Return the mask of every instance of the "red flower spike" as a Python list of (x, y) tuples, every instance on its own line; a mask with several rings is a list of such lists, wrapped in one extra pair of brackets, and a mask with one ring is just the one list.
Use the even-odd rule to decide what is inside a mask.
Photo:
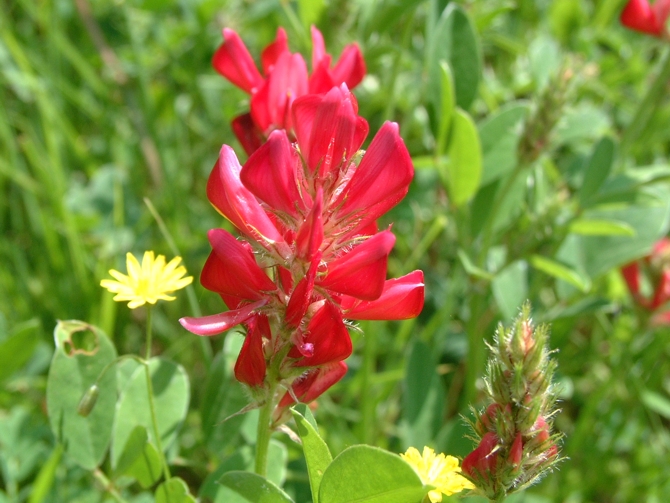
[(280, 26), (277, 30), (275, 41), (267, 46), (261, 53), (261, 60), (264, 73), (268, 76), (276, 62), (282, 54), (289, 52), (287, 37), (285, 30)]
[(219, 159), (208, 179), (207, 188), (207, 197), (217, 210), (242, 232), (269, 250), (277, 252), (279, 256), (286, 258), (290, 256), (291, 252), (283, 237), (265, 212), (253, 193), (243, 186), (240, 180), (241, 167), (233, 150), (225, 144), (221, 149)]
[[(340, 312), (332, 303), (327, 302), (314, 315), (310, 321), (303, 339), (303, 344), (312, 344), (314, 354), (310, 357), (304, 357), (293, 365), (298, 367), (318, 366), (346, 359), (352, 353), (352, 345), (350, 337), (342, 319)], [(298, 348), (294, 347), (287, 355), (292, 358), (300, 358), (302, 355)]]
[(240, 175), (240, 180), (255, 196), (275, 210), (286, 213), (294, 218), (298, 216), (298, 210), (304, 210), (304, 203), (301, 192), (298, 187), (299, 180), (298, 173), (299, 158), (297, 152), (292, 148), (284, 130), (278, 130), (271, 133), (267, 142), (251, 155), (242, 169)]
[(354, 320), (401, 320), (413, 318), (419, 315), (424, 305), (424, 278), (423, 271), (417, 270), (402, 277), (386, 281), (381, 295), (378, 299), (371, 301), (361, 301), (348, 296), (343, 296), (341, 306), (346, 318)]
[(250, 155), (260, 147), (265, 140), (264, 136), (258, 127), (254, 123), (250, 113), (246, 113), (233, 119), (231, 126), (233, 132), (247, 154)]
[(489, 480), (491, 473), (496, 470), (498, 455), (498, 445), (499, 441), (494, 432), (487, 432), (482, 438), (478, 447), (465, 457), (461, 465), (462, 471), (468, 475), (471, 479), (476, 480), (480, 478), (484, 480)]
[(234, 373), (237, 380), (251, 387), (259, 387), (263, 385), (266, 373), (266, 361), (263, 351), (262, 332), (269, 332), (269, 325), (266, 316), (258, 315), (248, 323), (248, 328), (243, 345), (234, 367)]
[(253, 120), (263, 132), (267, 133), (270, 127), (290, 130), (292, 127), (290, 113), (291, 105), (295, 99), (307, 93), (307, 69), (304, 59), (298, 54), (292, 54), (286, 52), (280, 55), (267, 79), (251, 97), (250, 110)]
[[(664, 24), (667, 17), (667, 13), (664, 5), (659, 9), (656, 5), (652, 7), (647, 0), (629, 0), (620, 16), (621, 23), (627, 28), (654, 36), (661, 36), (664, 30)], [(665, 13), (665, 17), (659, 18), (656, 11), (660, 14)]]
[(266, 298), (268, 293), (276, 290), (276, 285), (257, 264), (252, 251), (248, 243), (242, 243), (224, 229), (211, 229), (208, 234), (209, 240), (213, 250), (204, 266), (201, 276), (201, 284), (206, 288), (215, 292), (251, 300)]
[(360, 227), (378, 218), (396, 204), (406, 195), (414, 172), (411, 158), (398, 132), (398, 127), (396, 123), (386, 122), (375, 136), (349, 183), (343, 192), (343, 203), (338, 213), (343, 217), (352, 214), (360, 218)]
[(234, 310), (228, 311), (223, 313), (196, 318), (192, 317), (184, 317), (179, 320), (180, 324), (189, 331), (195, 334), (203, 336), (211, 336), (219, 334), (228, 330), (233, 327), (245, 322), (255, 315), (255, 311), (267, 304), (267, 298)]
[(317, 284), (327, 289), (364, 300), (377, 300), (384, 290), (388, 256), (395, 242), (395, 236), (389, 231), (382, 231), (356, 246), (347, 253), (337, 258), (329, 263), (325, 277), (317, 280)]
[(255, 88), (262, 84), (263, 79), (255, 65), (253, 59), (237, 33), (230, 29), (224, 27), (223, 32), (224, 42), (215, 53), (212, 62), (214, 68), (222, 75), (238, 87), (249, 93)]

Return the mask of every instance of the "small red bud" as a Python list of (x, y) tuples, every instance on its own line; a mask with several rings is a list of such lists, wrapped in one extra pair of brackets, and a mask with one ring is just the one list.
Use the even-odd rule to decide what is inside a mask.
[(523, 451), (523, 441), (522, 436), (520, 432), (518, 432), (512, 445), (509, 453), (508, 462), (512, 465), (517, 469), (520, 467), (522, 459)]

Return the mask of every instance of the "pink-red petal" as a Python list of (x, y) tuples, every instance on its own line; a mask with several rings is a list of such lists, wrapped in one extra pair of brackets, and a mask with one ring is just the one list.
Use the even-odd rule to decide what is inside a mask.
[(402, 277), (386, 281), (381, 295), (378, 299), (371, 301), (363, 301), (347, 296), (342, 296), (341, 307), (346, 318), (356, 320), (401, 320), (414, 318), (419, 315), (423, 307), (425, 291), (423, 271), (417, 270)]
[(258, 149), (264, 143), (264, 137), (261, 130), (254, 123), (250, 113), (247, 113), (242, 115), (235, 117), (231, 123), (231, 127), (236, 137), (248, 155), (250, 155)]
[(365, 300), (376, 300), (383, 292), (386, 276), (388, 256), (395, 242), (395, 236), (389, 231), (382, 231), (353, 248), (345, 254), (330, 262), (325, 277), (317, 279), (317, 285), (335, 292)]
[(195, 334), (203, 336), (211, 336), (219, 334), (226, 331), (235, 326), (246, 321), (255, 315), (255, 311), (266, 304), (268, 300), (264, 299), (235, 310), (228, 311), (223, 313), (201, 317), (184, 317), (179, 320), (180, 324), (189, 331)]
[(263, 79), (255, 65), (254, 61), (242, 40), (237, 33), (230, 29), (224, 28), (223, 32), (224, 42), (214, 54), (212, 62), (213, 66), (218, 72), (237, 86), (249, 93), (263, 82)]
[(663, 31), (663, 22), (659, 19), (647, 0), (629, 0), (620, 16), (620, 20), (623, 25), (628, 28), (637, 31), (655, 36), (660, 36)]
[(248, 330), (239, 355), (236, 361), (234, 369), (234, 373), (237, 380), (251, 387), (259, 387), (263, 385), (266, 373), (266, 362), (263, 350), (263, 333), (269, 330), (268, 318), (263, 315), (257, 315), (248, 322)]

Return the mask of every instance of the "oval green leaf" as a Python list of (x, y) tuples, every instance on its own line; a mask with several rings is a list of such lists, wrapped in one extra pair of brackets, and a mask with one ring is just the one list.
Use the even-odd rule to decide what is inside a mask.
[(265, 478), (257, 474), (243, 471), (231, 471), (224, 474), (219, 481), (219, 483), (231, 489), (240, 496), (245, 503), (293, 503), (293, 500), (283, 491), (273, 483)]
[(576, 234), (595, 236), (635, 236), (635, 229), (625, 222), (609, 220), (593, 219), (576, 219), (569, 224), (569, 231)]
[[(166, 450), (175, 439), (178, 431), (186, 415), (189, 401), (189, 384), (187, 375), (183, 368), (171, 361), (160, 358), (152, 358), (149, 362), (149, 367), (154, 395), (155, 408), (159, 432), (163, 449)], [(111, 456), (114, 468), (118, 465), (122, 451), (133, 431), (138, 426), (143, 426), (148, 431), (149, 439), (155, 442), (148, 397), (145, 368), (143, 364), (135, 370), (122, 393), (117, 404), (113, 433)]]
[(157, 488), (155, 502), (158, 503), (196, 503), (195, 498), (189, 494), (188, 487), (182, 478), (172, 477), (168, 481), (164, 482)]
[(57, 439), (65, 445), (65, 451), (76, 463), (89, 470), (96, 468), (104, 457), (110, 442), (116, 397), (116, 378), (113, 369), (105, 373), (98, 383), (99, 397), (89, 415), (85, 418), (76, 412), (82, 397), (94, 383), (105, 367), (116, 359), (116, 351), (112, 343), (102, 331), (96, 327), (80, 321), (58, 321), (54, 334), (56, 345), (47, 380), (47, 409), (52, 430)]
[(539, 255), (532, 255), (529, 261), (534, 268), (558, 279), (565, 281), (579, 289), (583, 292), (587, 292), (591, 286), (591, 282), (589, 278), (582, 276), (572, 269), (558, 262)]
[(420, 503), (430, 488), (424, 487), (417, 473), (400, 456), (378, 448), (366, 445), (357, 445), (344, 450), (328, 467), (321, 481), (319, 503)]
[(452, 201), (456, 206), (460, 206), (470, 200), (478, 190), (480, 183), (482, 171), (482, 156), (480, 140), (476, 126), (470, 116), (464, 111), (457, 108), (451, 128), (451, 135), (448, 150), (449, 162), (448, 160), (446, 177), (448, 181), (449, 190)]
[(317, 429), (301, 414), (293, 408), (292, 412), (297, 428), (298, 433), (302, 441), (303, 450), (306, 460), (312, 497), (314, 503), (319, 503), (319, 489), (322, 477), (325, 471), (332, 461), (332, 456), (326, 444), (320, 436)]

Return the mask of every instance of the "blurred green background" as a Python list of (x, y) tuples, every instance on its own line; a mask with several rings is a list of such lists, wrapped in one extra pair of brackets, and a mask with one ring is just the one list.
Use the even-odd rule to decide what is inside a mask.
[[(344, 46), (356, 40), (363, 52), (369, 74), (355, 92), (372, 136), (386, 119), (396, 121), (415, 161), (416, 175), (409, 196), (379, 224), (392, 224), (398, 241), (389, 263), (389, 278), (420, 268), (426, 273), (426, 307), (417, 321), (362, 323), (346, 379), (320, 400), (316, 417), (333, 452), (362, 441), (397, 451), (426, 443), (461, 457), (473, 448), (460, 415), (481, 404), (481, 381), (472, 378), (473, 369), (483, 370), (484, 346), (500, 320), (509, 323), (526, 297), (532, 301), (537, 322), (551, 322), (562, 399), (555, 426), (566, 435), (561, 469), (513, 501), (625, 502), (670, 500), (670, 329), (648, 325), (649, 314), (634, 306), (618, 271), (621, 265), (647, 254), (656, 240), (667, 233), (670, 197), (668, 76), (670, 56), (668, 43), (625, 30), (617, 22), (624, 0), (499, 1), (305, 0), (301, 1), (151, 0), (0, 0), (0, 303), (0, 502), (91, 502), (109, 499), (89, 475), (58, 450), (46, 416), (45, 391), (56, 320), (79, 319), (98, 326), (111, 337), (120, 355), (142, 350), (144, 311), (129, 311), (98, 286), (110, 268), (124, 270), (125, 253), (151, 249), (171, 257), (178, 251), (191, 274), (197, 277), (209, 251), (206, 230), (225, 224), (206, 199), (204, 185), (222, 144), (230, 144), (244, 158), (228, 123), (248, 108), (247, 96), (213, 71), (210, 62), (224, 27), (235, 28), (256, 58), (281, 25), (286, 28), (292, 50), (310, 56), (309, 25), (321, 28), (329, 53), (337, 57)], [(192, 384), (190, 412), (170, 456), (178, 474), (207, 502), (205, 479), (245, 440), (202, 424), (218, 387), (232, 386), (225, 357), (211, 358), (239, 342), (239, 335), (202, 340), (179, 327), (178, 317), (221, 312), (222, 302), (198, 285), (155, 310), (155, 352), (185, 366)], [(473, 200), (455, 205), (438, 148), (440, 87), (434, 72), (443, 58), (451, 64), (458, 105), (474, 119), (481, 142), (483, 171)], [(302, 502), (309, 497), (300, 448), (278, 435), (287, 450), (286, 488)], [(443, 13), (456, 3), (468, 22), (448, 27)], [(152, 501), (151, 496), (130, 484), (127, 501)], [(238, 389), (236, 398), (215, 406), (227, 410), (245, 399)], [(585, 231), (583, 220), (615, 223)]]

